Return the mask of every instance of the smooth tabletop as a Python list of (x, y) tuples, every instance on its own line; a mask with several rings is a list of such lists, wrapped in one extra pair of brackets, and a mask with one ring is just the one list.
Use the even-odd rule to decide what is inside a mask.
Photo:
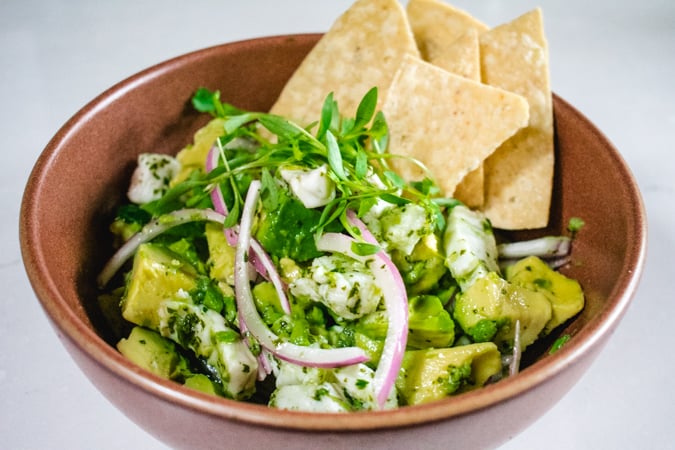
[[(0, 283), (4, 287), (0, 302), (0, 449), (161, 449), (166, 447), (126, 418), (90, 384), (61, 345), (33, 293), (23, 268), (18, 239), (19, 209), (23, 190), (31, 169), (45, 145), (67, 119), (106, 88), (147, 67), (183, 53), (226, 42), (267, 35), (325, 31), (351, 0), (231, 1), (124, 0), (111, 2), (26, 0), (0, 1), (0, 119), (2, 162), (0, 169)], [(675, 2), (670, 0), (614, 1), (457, 0), (453, 4), (492, 26), (508, 21), (535, 7), (542, 6), (550, 49), (552, 89), (580, 110), (614, 143), (636, 176), (645, 202), (649, 225), (649, 245), (646, 269), (634, 302), (608, 345), (578, 384), (541, 419), (507, 443), (502, 449), (675, 449), (675, 354), (672, 350), (675, 309), (675, 272), (671, 259), (675, 253), (675, 83)], [(452, 436), (448, 436), (448, 448), (452, 448)]]

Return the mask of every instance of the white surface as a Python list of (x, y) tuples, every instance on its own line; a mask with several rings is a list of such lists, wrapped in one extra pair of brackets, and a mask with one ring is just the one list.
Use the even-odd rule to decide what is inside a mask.
[[(17, 226), (22, 192), (32, 165), (52, 135), (78, 109), (109, 86), (146, 67), (185, 52), (220, 43), (263, 35), (326, 30), (350, 0), (239, 1), (198, 1), (156, 0), (100, 2), (76, 1), (3, 0), (0, 5), (0, 123), (3, 158), (0, 167), (0, 284), (4, 289), (0, 305), (0, 449), (155, 449), (166, 448), (127, 419), (90, 385), (57, 340), (31, 290), (21, 262)], [(650, 248), (646, 269), (638, 295), (614, 337), (586, 375), (559, 404), (528, 429), (505, 445), (504, 449), (659, 449), (675, 447), (675, 391), (672, 323), (675, 316), (675, 285), (672, 258), (675, 253), (675, 157), (673, 151), (675, 132), (675, 2), (668, 0), (480, 1), (459, 0), (454, 3), (490, 25), (500, 24), (538, 5), (543, 8), (550, 47), (553, 90), (581, 110), (614, 142), (633, 170), (642, 190), (649, 217)]]

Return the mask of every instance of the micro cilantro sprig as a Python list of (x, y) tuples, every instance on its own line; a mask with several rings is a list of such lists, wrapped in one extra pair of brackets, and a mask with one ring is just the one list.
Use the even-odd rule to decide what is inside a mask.
[[(240, 203), (243, 196), (239, 185), (231, 180), (246, 172), (262, 181), (262, 199), (269, 207), (278, 196), (273, 192), (279, 188), (277, 169), (284, 166), (304, 167), (311, 170), (326, 164), (329, 169), (327, 174), (335, 186), (337, 192), (334, 199), (324, 206), (315, 229), (317, 235), (336, 221), (357, 240), (362, 241), (361, 232), (347, 221), (347, 210), (353, 210), (361, 218), (380, 200), (400, 207), (413, 201), (428, 209), (436, 228), (442, 230), (445, 223), (442, 210), (460, 203), (454, 199), (438, 197), (440, 190), (429, 175), (421, 181), (407, 182), (389, 167), (388, 158), (401, 157), (387, 152), (389, 133), (386, 119), (382, 111), (376, 111), (378, 91), (375, 86), (364, 95), (353, 118), (342, 116), (332, 92), (324, 99), (319, 120), (304, 127), (283, 117), (268, 113), (244, 111), (221, 101), (219, 92), (201, 88), (194, 95), (192, 103), (197, 110), (224, 119), (225, 134), (219, 141), (223, 165), (208, 179), (212, 183), (228, 180), (235, 206)], [(256, 149), (239, 150), (226, 145), (243, 136), (257, 143)], [(369, 253), (377, 250), (369, 245), (360, 245), (360, 253)], [(236, 206), (230, 213), (229, 221), (237, 220), (239, 212)], [(412, 161), (429, 174), (428, 170), (418, 161)]]

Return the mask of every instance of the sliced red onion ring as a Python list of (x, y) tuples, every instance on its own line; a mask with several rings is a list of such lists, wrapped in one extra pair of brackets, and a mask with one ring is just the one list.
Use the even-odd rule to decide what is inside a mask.
[(257, 272), (272, 283), (277, 293), (282, 309), (287, 315), (291, 315), (291, 309), (290, 302), (286, 293), (286, 285), (281, 278), (271, 258), (263, 248), (261, 244), (256, 239), (251, 239), (250, 244), (252, 252), (251, 258), (253, 263), (256, 268)]
[(235, 290), (240, 324), (243, 324), (251, 335), (266, 349), (281, 359), (301, 366), (331, 368), (345, 366), (367, 361), (368, 357), (362, 349), (355, 347), (328, 349), (313, 347), (300, 346), (283, 341), (269, 329), (259, 316), (252, 295), (247, 268), (251, 237), (251, 229), (260, 190), (260, 180), (254, 180), (249, 187), (242, 213), (238, 240), (235, 256)]
[[(215, 210), (227, 217), (229, 213), (221, 188), (217, 184), (211, 191), (210, 196)], [(205, 168), (207, 173), (212, 171), (217, 166), (220, 155), (218, 146), (213, 145), (208, 153), (205, 164)], [(227, 241), (230, 246), (235, 247), (237, 240), (236, 228), (229, 228), (224, 231)]]
[[(291, 314), (291, 308), (290, 303), (286, 294), (286, 286), (277, 271), (271, 258), (259, 243), (259, 242), (252, 238), (250, 244), (252, 249), (250, 261), (260, 275), (272, 282), (278, 295), (282, 310), (289, 315)], [(211, 197), (215, 210), (226, 216), (228, 215), (228, 210), (220, 187), (217, 183), (211, 191)], [(209, 172), (217, 166), (220, 155), (218, 146), (213, 146), (208, 153), (205, 165), (206, 171)], [(224, 231), (228, 244), (233, 247), (237, 246), (238, 237), (236, 227), (224, 229)]]
[[(376, 255), (384, 261), (387, 266), (395, 284), (396, 293), (401, 293), (404, 297), (402, 306), (400, 302), (396, 302), (396, 306), (403, 309), (405, 314), (404, 323), (401, 327), (403, 335), (403, 342), (399, 349), (400, 355), (392, 356), (391, 366), (386, 380), (382, 380), (382, 384), (389, 383), (393, 384), (400, 369), (401, 359), (405, 350), (407, 340), (408, 324), (408, 307), (407, 292), (402, 278), (398, 269), (393, 262), (382, 249)], [(352, 210), (348, 209), (346, 212), (348, 222), (359, 229), (364, 240), (369, 243), (381, 247), (379, 243), (367, 227), (364, 222), (359, 219), (356, 213)], [(382, 389), (378, 397), (378, 401), (381, 408), (384, 403), (391, 388), (387, 390)], [(389, 331), (385, 339), (390, 339)], [(378, 371), (375, 376), (378, 383)], [(387, 340), (385, 340), (385, 350), (387, 347)], [(393, 335), (390, 340), (397, 339)], [(380, 374), (385, 373), (384, 369)], [(387, 304), (387, 309), (389, 308), (389, 304)], [(386, 378), (386, 375), (381, 376)]]
[[(373, 383), (375, 389), (378, 406), (382, 409), (392, 390), (400, 369), (403, 356), (406, 347), (408, 330), (408, 301), (405, 286), (398, 270), (394, 264), (384, 251), (380, 251), (373, 256), (369, 257), (360, 256), (352, 251), (352, 244), (357, 241), (347, 235), (335, 233), (325, 233), (317, 241), (317, 248), (321, 251), (337, 252), (347, 255), (368, 265), (374, 276), (377, 284), (382, 291), (388, 318), (388, 327), (379, 364), (375, 372)], [(353, 222), (353, 226), (366, 226), (354, 215), (351, 219), (348, 214), (348, 219)], [(370, 243), (377, 244), (374, 237)]]
[[(258, 362), (258, 380), (262, 381), (272, 372), (272, 368), (266, 354), (267, 350), (263, 349), (260, 353), (257, 358)], [(248, 330), (244, 322), (240, 322), (239, 326), (241, 334), (245, 343), (250, 347), (251, 343), (249, 342), (248, 335)]]
[(126, 241), (106, 264), (97, 279), (98, 287), (103, 288), (128, 259), (132, 256), (140, 245), (151, 240), (155, 237), (169, 229), (189, 222), (200, 221), (210, 221), (222, 224), (226, 218), (224, 215), (209, 209), (190, 209), (185, 209), (177, 210), (162, 216), (146, 224), (141, 230)]

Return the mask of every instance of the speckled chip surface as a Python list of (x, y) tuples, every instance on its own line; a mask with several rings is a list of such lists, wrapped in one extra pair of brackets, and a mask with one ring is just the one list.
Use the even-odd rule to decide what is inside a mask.
[(378, 87), (381, 102), (404, 55), (419, 55), (404, 9), (397, 0), (358, 0), (338, 19), (307, 56), (283, 89), (271, 112), (288, 117), (304, 125), (319, 119), (323, 100), (332, 91), (342, 114), (347, 117), (353, 117), (359, 102), (371, 87)]
[[(490, 29), (486, 25), (464, 11), (440, 0), (409, 0), (406, 10), (416, 42), (424, 60), (455, 74), (477, 81), (481, 81), (480, 55), (478, 35)], [(484, 200), (484, 172), (482, 163), (479, 167), (469, 173), (461, 180), (456, 189), (452, 195), (474, 209), (482, 207)]]
[(417, 58), (409, 56), (404, 59), (388, 92), (383, 107), (383, 111), (388, 121), (390, 133), (389, 151), (402, 157), (391, 159), (392, 166), (407, 180), (421, 180), (426, 174), (419, 166), (410, 162), (407, 157), (415, 158), (427, 167), (445, 195), (451, 195), (465, 175), (476, 168), (503, 142), (528, 123), (529, 109), (527, 102), (522, 96), (458, 76)]
[(488, 30), (488, 26), (465, 12), (440, 0), (409, 0), (406, 10), (416, 42), (424, 59), (442, 67), (448, 69), (447, 64), (454, 64), (453, 55), (448, 53), (447, 47), (468, 30), (473, 29), (480, 33)]
[(540, 9), (535, 9), (510, 22), (491, 29), (480, 36), (482, 82), (525, 96), (530, 106), (530, 119), (528, 125), (505, 143), (485, 161), (485, 200), (484, 211), (495, 227), (506, 229), (528, 229), (545, 227), (548, 223), (552, 189), (554, 165), (553, 116), (548, 63), (548, 48), (544, 33), (542, 15)]

